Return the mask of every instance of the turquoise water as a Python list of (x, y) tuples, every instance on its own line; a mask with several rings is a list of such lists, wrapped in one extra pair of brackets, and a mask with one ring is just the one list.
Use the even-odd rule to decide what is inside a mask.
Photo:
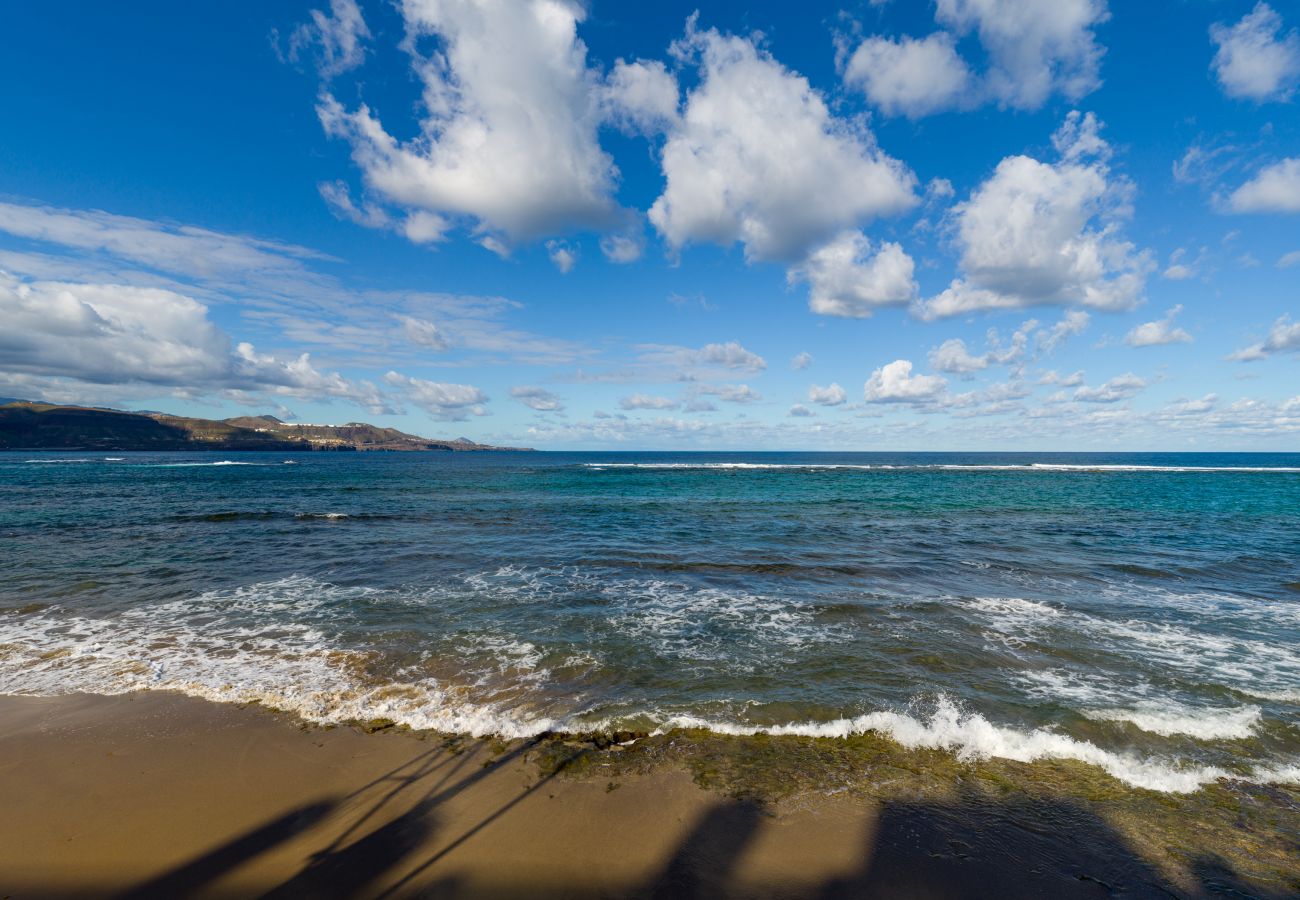
[(0, 457), (0, 692), (34, 694), (169, 689), (224, 700), (260, 700), (321, 721), (387, 717), (419, 727), (512, 735), (618, 725), (841, 735), (871, 729), (911, 746), (944, 747), (958, 755), (1082, 759), (1136, 786), (1184, 792), (1224, 776), (1263, 782), (1300, 781), (1300, 454), (295, 454), (9, 453)]

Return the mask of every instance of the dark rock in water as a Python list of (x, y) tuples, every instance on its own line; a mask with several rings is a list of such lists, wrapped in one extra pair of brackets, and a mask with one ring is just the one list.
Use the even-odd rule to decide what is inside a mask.
[(593, 736), (592, 742), (598, 750), (604, 750), (609, 748), (613, 743), (609, 735), (602, 734), (598, 734)]
[(617, 744), (625, 744), (635, 740), (648, 737), (650, 733), (643, 731), (620, 730), (613, 733), (613, 742)]
[(376, 718), (360, 724), (362, 729), (366, 734), (372, 734), (394, 728), (397, 724), (395, 721), (387, 718)]

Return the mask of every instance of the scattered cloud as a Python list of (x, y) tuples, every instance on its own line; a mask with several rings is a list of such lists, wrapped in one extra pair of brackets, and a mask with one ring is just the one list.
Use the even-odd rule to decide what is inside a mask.
[(679, 407), (679, 401), (663, 396), (654, 396), (641, 393), (636, 393), (619, 399), (619, 407), (624, 410), (671, 410)]
[(825, 387), (811, 385), (808, 391), (808, 400), (815, 404), (825, 406), (836, 406), (843, 405), (847, 400), (848, 396), (846, 391), (837, 383), (833, 383)]
[(797, 354), (792, 358), (790, 366), (792, 370), (798, 371), (806, 369), (811, 366), (814, 360), (813, 355), (805, 351)]
[(546, 250), (551, 261), (562, 274), (568, 274), (577, 263), (578, 256), (576, 250), (565, 242), (557, 240), (546, 241)]
[(1234, 25), (1214, 24), (1210, 30), (1211, 39), (1218, 47), (1211, 66), (1227, 96), (1260, 102), (1288, 100), (1300, 81), (1300, 35), (1294, 28), (1283, 34), (1284, 25), (1281, 17), (1267, 3), (1261, 2), (1250, 12)]
[(471, 385), (430, 381), (391, 371), (384, 376), (385, 382), (402, 393), (409, 402), (423, 409), (436, 419), (442, 421), (463, 421), (471, 415), (478, 416), (488, 415), (484, 405), (489, 399), (480, 389)]
[(1129, 331), (1124, 340), (1129, 346), (1136, 347), (1161, 346), (1176, 343), (1189, 343), (1194, 339), (1187, 331), (1174, 325), (1174, 318), (1181, 313), (1183, 308), (1180, 304), (1168, 309), (1163, 319), (1140, 324)]
[(300, 25), (291, 33), (288, 46), (288, 58), (295, 63), (306, 53), (314, 53), (316, 67), (323, 77), (330, 78), (361, 65), (365, 55), (364, 41), (370, 38), (370, 33), (355, 0), (330, 0), (330, 10), (328, 14), (320, 10), (310, 10), (311, 21)]
[(870, 240), (862, 232), (846, 231), (811, 253), (805, 262), (788, 270), (787, 277), (790, 282), (807, 281), (810, 286), (809, 306), (813, 312), (824, 315), (865, 318), (881, 307), (906, 305), (916, 297), (918, 288), (914, 278), (914, 261), (897, 243), (884, 242), (873, 252)]
[(1227, 210), (1236, 213), (1300, 213), (1300, 157), (1288, 158), (1260, 170), (1256, 176), (1239, 187), (1227, 198)]
[(1228, 357), (1230, 361), (1258, 361), (1277, 353), (1300, 352), (1300, 322), (1291, 322), (1289, 315), (1283, 315), (1276, 320), (1264, 340), (1235, 352)]
[(804, 406), (800, 404), (795, 404), (789, 408), (788, 417), (803, 418), (814, 417), (815, 413)]
[(871, 103), (887, 115), (900, 115), (916, 118), (969, 104), (974, 98), (971, 88), (974, 77), (956, 50), (953, 36), (945, 32), (938, 32), (921, 39), (904, 36), (897, 40), (874, 35), (863, 41), (850, 57), (844, 72), (845, 83), (862, 91)]
[(510, 396), (522, 404), (537, 411), (548, 412), (558, 412), (564, 410), (564, 404), (559, 396), (539, 386), (516, 386), (511, 389)]
[(1142, 391), (1147, 385), (1146, 381), (1130, 372), (1115, 377), (1096, 387), (1080, 386), (1075, 390), (1073, 396), (1075, 400), (1089, 403), (1108, 404), (1130, 399)]
[(912, 375), (913, 363), (904, 359), (899, 359), (882, 367), (875, 369), (864, 386), (864, 399), (871, 403), (902, 403), (921, 404), (934, 402), (946, 392), (947, 381), (942, 376), (928, 375)]
[(1278, 268), (1288, 268), (1296, 265), (1300, 265), (1300, 250), (1296, 250), (1287, 253), (1278, 259), (1276, 266)]

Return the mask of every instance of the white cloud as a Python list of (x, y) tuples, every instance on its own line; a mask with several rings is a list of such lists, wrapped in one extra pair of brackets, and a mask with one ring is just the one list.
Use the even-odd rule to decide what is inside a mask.
[(806, 369), (814, 362), (813, 355), (805, 351), (794, 356), (791, 361), (791, 369), (797, 371)]
[(546, 250), (551, 261), (562, 274), (568, 274), (576, 265), (578, 257), (576, 249), (562, 241), (551, 240), (546, 242)]
[(440, 352), (449, 349), (450, 343), (445, 334), (433, 322), (416, 317), (403, 315), (398, 317), (402, 324), (402, 330), (405, 337), (411, 342), (419, 346), (426, 347)]
[(899, 359), (875, 370), (864, 386), (864, 397), (867, 402), (900, 402), (922, 404), (935, 401), (946, 392), (946, 380), (940, 376), (930, 375), (911, 375), (913, 365), (909, 360)]
[(985, 91), (1002, 105), (1020, 109), (1037, 109), (1054, 91), (1074, 101), (1100, 86), (1098, 71), (1103, 49), (1097, 45), (1092, 29), (1109, 18), (1105, 0), (937, 0), (936, 20), (960, 35), (975, 30), (989, 58), (989, 69), (984, 77)]
[(863, 91), (871, 103), (887, 115), (901, 115), (916, 118), (946, 109), (957, 108), (972, 101), (972, 76), (963, 59), (957, 54), (953, 37), (942, 31), (920, 39), (905, 37), (895, 40), (879, 36), (869, 37), (858, 47), (849, 60), (844, 73), (844, 82)]
[(1254, 361), (1263, 359), (1275, 353), (1300, 352), (1300, 322), (1291, 322), (1289, 316), (1283, 315), (1275, 321), (1266, 338), (1261, 342), (1249, 346), (1230, 355), (1228, 359), (1236, 361)]
[(1278, 259), (1276, 266), (1278, 268), (1288, 268), (1296, 265), (1300, 265), (1300, 250), (1296, 250), (1287, 253)]
[(669, 133), (661, 155), (666, 187), (649, 211), (650, 220), (674, 251), (689, 242), (743, 244), (747, 260), (800, 261), (812, 247), (869, 218), (904, 211), (915, 204), (915, 178), (903, 164), (881, 152), (863, 126), (833, 117), (824, 101), (803, 76), (789, 70), (745, 38), (696, 29), (692, 17), (685, 36), (674, 48), (679, 58), (699, 63), (701, 83), (690, 92), (679, 124)]
[[(1009, 344), (1002, 346), (997, 330), (989, 329), (987, 339), (992, 348), (977, 357), (970, 352), (964, 340), (958, 338), (950, 339), (931, 351), (928, 356), (931, 365), (935, 370), (951, 374), (966, 375), (986, 369), (995, 364), (1012, 365), (1020, 362), (1025, 356), (1031, 336), (1038, 328), (1038, 321), (1031, 319), (1022, 324), (1013, 334)], [(1038, 332), (1042, 344), (1042, 332)]]
[(800, 404), (795, 404), (789, 408), (788, 417), (803, 418), (814, 417), (815, 413), (810, 410), (806, 407)]
[(814, 385), (810, 386), (808, 393), (808, 400), (815, 404), (826, 406), (836, 406), (844, 404), (847, 400), (847, 392), (837, 382), (825, 387)]
[(1150, 258), (1118, 235), (1119, 222), (1128, 215), (1129, 182), (1111, 177), (1107, 162), (1109, 147), (1099, 136), (1100, 125), (1092, 114), (1070, 113), (1052, 140), (1061, 160), (1051, 165), (1022, 155), (1002, 159), (993, 175), (953, 210), (963, 275), (936, 297), (920, 302), (917, 312), (926, 319), (984, 310), (1075, 304), (1112, 311), (1130, 309), (1140, 301)]
[(647, 395), (642, 393), (636, 393), (619, 399), (619, 407), (624, 410), (667, 410), (679, 408), (679, 402), (668, 397)]
[(1261, 170), (1254, 178), (1237, 188), (1227, 199), (1227, 208), (1233, 213), (1300, 213), (1300, 157), (1284, 159)]
[(1143, 323), (1133, 328), (1125, 337), (1125, 343), (1134, 347), (1158, 346), (1176, 343), (1187, 343), (1193, 340), (1192, 336), (1185, 330), (1174, 325), (1174, 319), (1182, 310), (1182, 305), (1177, 305), (1166, 311), (1164, 319)]
[(716, 396), (723, 401), (738, 404), (748, 404), (762, 401), (762, 395), (746, 384), (739, 385), (717, 386), (697, 386), (692, 392), (697, 395), (707, 395)]
[(1211, 64), (1225, 93), (1232, 97), (1249, 99), (1258, 102), (1289, 99), (1300, 79), (1300, 36), (1294, 28), (1283, 36), (1283, 20), (1267, 3), (1259, 2), (1252, 11), (1231, 27), (1218, 22), (1210, 28), (1211, 39), (1219, 46)]
[(603, 95), (607, 106), (607, 117), (628, 132), (650, 135), (668, 130), (677, 120), (680, 97), (677, 81), (662, 62), (639, 60), (629, 63), (619, 58), (607, 77)]
[(623, 235), (608, 235), (601, 238), (599, 243), (602, 253), (608, 260), (617, 264), (625, 264), (634, 262), (642, 256), (643, 248), (642, 242), (636, 238)]
[(330, 0), (330, 14), (317, 10), (310, 10), (311, 22), (298, 26), (289, 38), (289, 58), (296, 61), (305, 49), (314, 48), (316, 52), (316, 64), (321, 74), (329, 79), (364, 62), (365, 49), (362, 42), (371, 36), (355, 0)]
[(672, 366), (688, 369), (713, 368), (733, 371), (758, 372), (766, 369), (766, 361), (760, 356), (748, 350), (735, 340), (724, 343), (711, 343), (697, 349), (670, 345), (641, 345), (641, 360), (648, 364)]
[(846, 231), (812, 252), (805, 262), (790, 269), (787, 274), (788, 281), (807, 281), (810, 286), (809, 306), (813, 312), (825, 315), (865, 318), (881, 307), (904, 305), (914, 299), (918, 290), (914, 277), (914, 262), (898, 243), (884, 242), (872, 253), (871, 241), (859, 231)]
[(1048, 385), (1059, 385), (1063, 387), (1076, 387), (1084, 383), (1084, 373), (1081, 369), (1069, 375), (1063, 376), (1053, 369), (1043, 373), (1038, 382), (1039, 384)]
[(303, 260), (327, 258), (322, 254), (304, 247), (238, 235), (216, 232), (192, 226), (158, 222), (91, 210), (74, 210), (0, 202), (0, 230), (23, 238), (45, 241), (85, 251), (102, 252), (159, 271), (206, 279), (230, 278), (306, 277)]
[(471, 385), (430, 381), (391, 371), (384, 376), (385, 382), (402, 391), (409, 401), (432, 415), (435, 419), (445, 421), (463, 421), (471, 415), (480, 416), (488, 414), (483, 406), (489, 399), (479, 388)]
[(313, 367), (306, 352), (286, 361), (257, 351), (246, 341), (232, 348), (230, 337), (207, 318), (207, 307), (193, 298), (168, 290), (113, 284), (81, 284), (65, 282), (26, 282), (0, 271), (0, 353), (0, 370), (10, 373), (53, 377), (100, 385), (152, 385), (186, 389), (200, 394), (222, 391), (246, 391), (323, 400), (335, 398), (351, 401), (375, 412), (389, 412), (387, 401), (372, 384), (351, 382), (337, 373), (322, 373)]
[(538, 386), (518, 386), (512, 388), (510, 392), (512, 398), (517, 400), (524, 405), (538, 411), (549, 412), (563, 411), (564, 407), (561, 398), (552, 392)]
[(1038, 334), (1038, 343), (1041, 350), (1049, 354), (1071, 337), (1081, 334), (1090, 325), (1091, 317), (1087, 312), (1080, 310), (1068, 310), (1062, 319), (1053, 325), (1049, 331)]
[(1073, 395), (1074, 399), (1082, 402), (1107, 404), (1129, 399), (1133, 397), (1147, 386), (1146, 381), (1130, 372), (1115, 377), (1096, 387), (1081, 386), (1076, 389)]
[(508, 240), (532, 239), (578, 227), (602, 228), (612, 223), (618, 212), (612, 196), (616, 178), (614, 163), (598, 144), (597, 132), (604, 115), (596, 73), (587, 66), (585, 46), (575, 31), (584, 13), (578, 5), (546, 0), (483, 4), (459, 0), (411, 0), (402, 6), (411, 53), (421, 37), (437, 36), (440, 49), (427, 57), (416, 56), (414, 65), (423, 85), (423, 116), (417, 137), (404, 141), (394, 138), (366, 104), (348, 112), (330, 93), (322, 93), (316, 111), (327, 134), (348, 140), (369, 191), (388, 203), (441, 216), (466, 216), (478, 232)]

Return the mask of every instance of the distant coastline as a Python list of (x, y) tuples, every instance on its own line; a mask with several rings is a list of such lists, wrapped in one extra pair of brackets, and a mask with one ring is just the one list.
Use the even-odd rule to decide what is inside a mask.
[(354, 422), (338, 425), (286, 423), (273, 416), (246, 416), (220, 420), (173, 416), (158, 412), (61, 405), (32, 401), (13, 400), (0, 403), (0, 449), (22, 450), (185, 451), (216, 451), (259, 450), (293, 452), (313, 451), (376, 452), (442, 451), (451, 452), (497, 451), (531, 452), (532, 448), (492, 446), (464, 439), (435, 439), (405, 433), (395, 429)]

